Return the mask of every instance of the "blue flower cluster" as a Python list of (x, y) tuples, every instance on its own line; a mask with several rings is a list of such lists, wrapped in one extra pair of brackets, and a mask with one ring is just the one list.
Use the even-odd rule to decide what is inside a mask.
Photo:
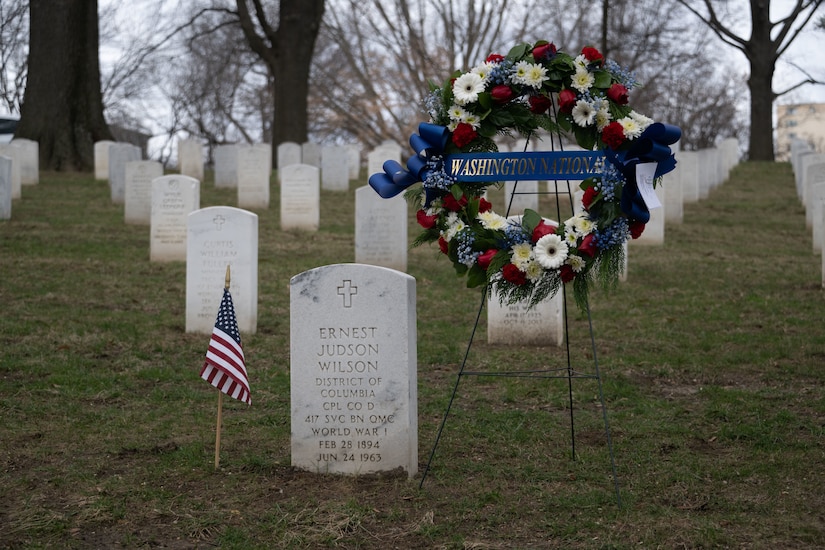
[(514, 245), (530, 241), (530, 236), (526, 234), (524, 230), (520, 224), (510, 222), (505, 226), (504, 230), (506, 242), (506, 247), (511, 247)]
[(448, 190), (458, 181), (455, 177), (447, 174), (443, 167), (443, 159), (440, 155), (431, 158), (427, 161), (424, 181), (422, 182), (425, 188)]
[(639, 84), (636, 78), (635, 73), (624, 68), (614, 61), (612, 60), (605, 61), (605, 68), (617, 78), (619, 82), (625, 86), (627, 90), (631, 90)]
[(624, 177), (620, 171), (611, 163), (605, 163), (598, 185), (598, 188), (602, 195), (603, 200), (607, 202), (614, 202), (617, 192), (622, 189), (625, 182)]
[(471, 249), (475, 239), (472, 229), (466, 228), (454, 236), (458, 243), (457, 252), (458, 261), (469, 267), (475, 264), (480, 253)]
[(629, 235), (629, 228), (627, 218), (622, 216), (615, 219), (611, 224), (604, 228), (600, 228), (596, 230), (595, 241), (596, 246), (601, 250), (623, 245)]
[(490, 74), (490, 78), (493, 84), (499, 85), (500, 84), (510, 84), (510, 78), (513, 71), (513, 61), (505, 59), (495, 65)]
[(440, 87), (431, 91), (423, 100), (423, 104), (424, 108), (431, 120), (438, 120), (444, 109), (443, 101)]

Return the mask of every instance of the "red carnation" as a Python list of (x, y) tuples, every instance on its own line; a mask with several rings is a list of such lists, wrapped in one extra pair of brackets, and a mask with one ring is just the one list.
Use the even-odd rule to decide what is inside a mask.
[(589, 62), (598, 62), (600, 67), (604, 62), (604, 58), (602, 54), (595, 48), (587, 46), (582, 49), (582, 53)]
[(534, 243), (538, 242), (539, 239), (546, 235), (550, 234), (554, 234), (556, 231), (556, 227), (547, 223), (542, 219), (539, 224), (535, 227), (531, 236), (533, 244)]
[(471, 125), (462, 122), (458, 124), (452, 135), (452, 141), (457, 147), (462, 148), (472, 142), (478, 135), (475, 129)]
[(526, 283), (526, 277), (525, 273), (518, 269), (514, 264), (511, 263), (504, 266), (502, 270), (502, 277), (507, 281), (516, 285), (522, 285)]
[(607, 97), (611, 100), (618, 104), (623, 105), (628, 103), (628, 92), (627, 88), (623, 85), (618, 83), (613, 83), (610, 87), (607, 92)]
[(543, 95), (534, 95), (529, 97), (528, 101), (530, 106), (530, 110), (532, 113), (539, 114), (543, 113), (549, 109), (552, 104), (551, 100), (547, 97)]
[(511, 100), (515, 95), (512, 89), (509, 86), (501, 84), (503, 85), (497, 85), (492, 88), (490, 92), (492, 98), (495, 102), (500, 103), (505, 103)]
[(607, 125), (602, 131), (601, 140), (612, 149), (618, 149), (625, 141), (624, 131), (622, 125), (615, 121)]
[(552, 43), (547, 43), (545, 44), (539, 45), (533, 48), (532, 53), (534, 60), (538, 62), (539, 61), (551, 59), (557, 52), (556, 46)]
[(477, 257), (477, 262), (480, 267), (486, 271), (488, 268), (494, 256), (497, 254), (498, 250), (496, 249), (490, 249)]
[(596, 252), (595, 233), (590, 233), (583, 238), (581, 244), (577, 247), (580, 252), (586, 254), (591, 257), (594, 257)]
[(497, 63), (502, 61), (505, 59), (503, 55), (497, 54), (490, 54), (485, 61), (489, 63)]
[(563, 283), (566, 283), (574, 279), (576, 274), (570, 265), (565, 264), (560, 267), (559, 274)]
[(454, 196), (450, 193), (449, 193), (443, 197), (442, 202), (445, 208), (453, 212), (457, 212), (461, 210), (467, 204), (467, 200), (466, 196), (462, 196), (460, 200), (456, 200)]
[(449, 245), (447, 241), (442, 237), (439, 237), (438, 242), (439, 247), (442, 253), (446, 255), (449, 253)]
[(435, 226), (437, 221), (438, 217), (437, 215), (427, 215), (425, 210), (421, 209), (416, 212), (417, 222), (425, 229), (429, 229)]
[(589, 210), (591, 205), (593, 201), (597, 196), (598, 192), (594, 185), (585, 189), (582, 199), (582, 203), (585, 209)]
[(479, 205), (478, 209), (479, 213), (483, 213), (491, 210), (492, 208), (492, 203), (491, 203), (486, 199), (484, 197), (480, 197), (479, 201)]
[(566, 113), (571, 113), (576, 103), (576, 93), (569, 89), (565, 89), (559, 92), (559, 108), (561, 112)]
[(636, 222), (631, 223), (629, 227), (630, 232), (632, 239), (636, 239), (641, 236), (645, 228), (646, 224), (639, 221), (634, 221)]

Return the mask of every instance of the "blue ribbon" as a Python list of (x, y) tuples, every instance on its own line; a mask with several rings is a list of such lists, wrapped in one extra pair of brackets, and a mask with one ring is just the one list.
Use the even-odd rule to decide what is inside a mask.
[(382, 198), (392, 198), (416, 183), (425, 180), (428, 171), (427, 162), (433, 157), (443, 154), (450, 133), (446, 127), (429, 123), (420, 123), (418, 128), (419, 134), (411, 134), (409, 142), (416, 154), (409, 158), (406, 170), (397, 161), (391, 160), (384, 162), (383, 167), (384, 172), (372, 174), (369, 178), (368, 183)]
[(631, 221), (648, 222), (650, 218), (650, 214), (638, 188), (636, 177), (636, 165), (641, 163), (656, 162), (657, 166), (653, 177), (657, 178), (673, 170), (676, 164), (676, 160), (669, 146), (677, 142), (681, 136), (681, 131), (679, 127), (663, 123), (653, 123), (647, 128), (628, 150), (616, 152), (605, 148), (605, 155), (620, 171), (626, 179), (620, 202), (622, 210)]

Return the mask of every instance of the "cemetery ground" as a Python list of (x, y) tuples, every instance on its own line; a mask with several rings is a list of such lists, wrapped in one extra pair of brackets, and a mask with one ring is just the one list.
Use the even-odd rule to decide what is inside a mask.
[[(0, 547), (5, 548), (577, 548), (815, 548), (825, 540), (825, 325), (819, 256), (815, 257), (788, 163), (744, 163), (704, 201), (686, 205), (683, 225), (667, 225), (665, 246), (630, 246), (628, 279), (612, 293), (597, 291), (591, 297), (593, 325), (621, 498), (618, 504), (595, 380), (573, 380), (573, 438), (566, 380), (483, 376), (463, 376), (424, 487), (418, 485), (452, 391), (479, 307), (479, 291), (466, 289), (434, 246), (411, 249), (408, 272), (418, 280), (419, 475), (412, 480), (402, 473), (340, 478), (293, 470), (290, 465), (289, 352), (289, 277), (316, 266), (353, 261), (353, 192), (322, 191), (321, 230), (314, 234), (279, 230), (277, 186), (269, 209), (260, 211), (259, 317), (257, 334), (243, 334), (252, 393), (252, 406), (224, 398), (221, 466), (213, 469), (217, 391), (198, 377), (209, 336), (185, 333), (185, 264), (149, 262), (149, 227), (124, 224), (122, 206), (112, 205), (107, 185), (85, 176), (46, 173), (13, 204), (13, 219), (0, 223), (0, 412)], [(468, 370), (523, 370), (565, 367), (566, 353), (554, 348), (487, 345), (483, 316), (468, 358)], [(578, 370), (594, 369), (587, 319), (570, 301), (571, 361)], [(237, 204), (234, 190), (214, 188), (206, 178), (200, 207)]]

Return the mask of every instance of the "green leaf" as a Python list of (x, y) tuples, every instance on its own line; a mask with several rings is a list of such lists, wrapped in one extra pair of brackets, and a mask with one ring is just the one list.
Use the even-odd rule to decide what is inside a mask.
[(532, 232), (540, 223), (542, 221), (542, 217), (535, 211), (531, 209), (526, 209), (522, 216), (522, 224), (528, 232), (532, 233)]
[(517, 45), (510, 50), (506, 56), (508, 60), (516, 61), (523, 57), (526, 53), (530, 45), (526, 43), (522, 43)]
[(478, 264), (474, 264), (472, 268), (470, 268), (468, 272), (467, 287), (472, 288), (480, 286), (486, 284), (487, 280), (486, 275), (486, 271), (481, 268)]
[(452, 195), (456, 200), (460, 200), (463, 194), (463, 190), (457, 182), (456, 184), (452, 185), (450, 189), (450, 191)]
[(601, 88), (605, 89), (610, 87), (612, 79), (611, 75), (608, 71), (602, 70), (597, 70), (592, 73), (594, 77), (594, 82), (593, 86), (597, 88)]

